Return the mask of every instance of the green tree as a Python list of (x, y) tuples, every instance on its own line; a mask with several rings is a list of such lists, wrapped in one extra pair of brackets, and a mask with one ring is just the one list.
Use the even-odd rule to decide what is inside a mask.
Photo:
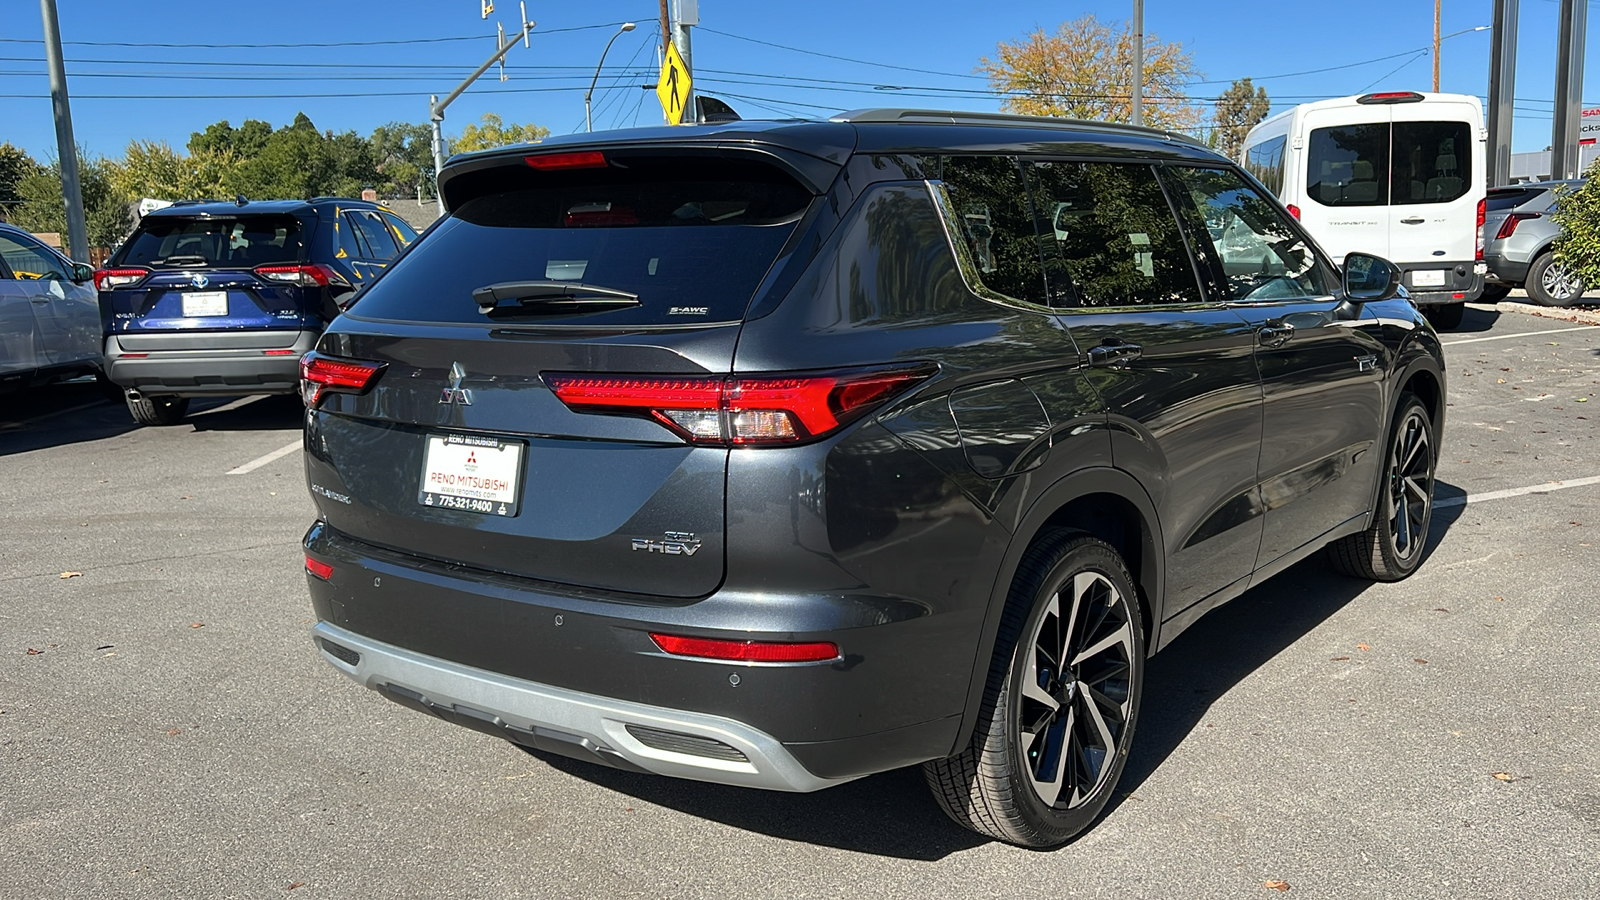
[(38, 164), (24, 151), (7, 142), (0, 143), (0, 221), (4, 221), (9, 213), (22, 200), (18, 190), (21, 181), (39, 169)]
[(549, 129), (535, 124), (506, 124), (497, 113), (484, 113), (478, 124), (469, 124), (465, 126), (460, 136), (450, 142), (451, 153), (465, 153), (519, 143), (536, 143), (549, 135)]
[[(128, 199), (115, 188), (112, 176), (116, 164), (99, 157), (87, 157), (80, 151), (79, 173), (89, 241), (93, 247), (113, 247), (122, 241), (132, 229), (133, 220)], [(20, 202), (15, 208), (12, 223), (32, 232), (55, 232), (65, 235), (67, 227), (59, 163), (54, 161), (21, 178), (17, 187)]]
[[(988, 75), (992, 88), (1008, 96), (1001, 106), (1009, 112), (1111, 122), (1128, 122), (1131, 118), (1131, 77), (1134, 36), (1128, 23), (1112, 26), (1090, 14), (1062, 24), (1052, 36), (1039, 27), (1018, 42), (1000, 41), (995, 58), (982, 58), (977, 70)], [(1189, 54), (1180, 43), (1163, 43), (1151, 32), (1144, 33), (1142, 112), (1147, 125), (1185, 131), (1197, 124), (1201, 115), (1185, 93), (1185, 86), (1199, 75)]]
[(1586, 180), (1574, 187), (1561, 187), (1556, 190), (1557, 206), (1551, 219), (1562, 228), (1562, 233), (1553, 244), (1554, 260), (1571, 275), (1581, 278), (1585, 286), (1600, 285), (1600, 159), (1584, 173)]
[(121, 161), (112, 165), (110, 175), (113, 186), (126, 198), (135, 200), (146, 197), (169, 200), (204, 199), (223, 199), (229, 196), (229, 180), (239, 161), (232, 148), (221, 145), (208, 145), (185, 156), (162, 141), (130, 141)]
[(1265, 119), (1270, 109), (1270, 101), (1264, 88), (1253, 86), (1251, 79), (1247, 77), (1236, 81), (1219, 97), (1214, 110), (1214, 134), (1217, 138), (1216, 148), (1231, 159), (1242, 162), (1241, 155), (1244, 140), (1250, 129)]
[(379, 187), (380, 193), (391, 196), (414, 196), (420, 199), (434, 196), (431, 130), (427, 125), (391, 122), (375, 129), (369, 140), (378, 171), (383, 180)]

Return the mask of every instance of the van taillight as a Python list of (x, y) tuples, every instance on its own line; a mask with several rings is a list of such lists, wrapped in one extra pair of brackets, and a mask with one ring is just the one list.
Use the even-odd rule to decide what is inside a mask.
[(1542, 217), (1542, 213), (1534, 212), (1512, 213), (1507, 215), (1496, 235), (1497, 240), (1509, 238), (1514, 234), (1520, 221), (1528, 219), (1537, 219)]
[(859, 419), (935, 373), (933, 365), (823, 372), (722, 376), (663, 376), (560, 373), (544, 373), (544, 381), (565, 405), (577, 412), (625, 415), (653, 419), (692, 443), (750, 446), (799, 443), (824, 437)]
[(150, 275), (151, 271), (145, 268), (124, 267), (100, 269), (95, 272), (93, 277), (97, 290), (107, 290), (136, 285)]
[(309, 409), (316, 409), (323, 397), (330, 392), (361, 394), (367, 390), (388, 363), (328, 356), (311, 350), (300, 359), (300, 386), (302, 399)]
[(1298, 222), (1301, 218), (1301, 211), (1299, 207), (1293, 204), (1289, 204), (1286, 208), (1292, 217)]
[(1486, 219), (1486, 199), (1479, 198), (1476, 209), (1476, 245), (1475, 260), (1484, 260), (1484, 237), (1483, 232)]

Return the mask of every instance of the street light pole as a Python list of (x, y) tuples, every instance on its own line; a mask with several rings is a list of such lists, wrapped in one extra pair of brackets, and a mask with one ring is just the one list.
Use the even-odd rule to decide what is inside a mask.
[(72, 259), (82, 261), (89, 259), (86, 219), (83, 205), (77, 155), (72, 126), (55, 0), (41, 0), (45, 48), (56, 131), (67, 229), (67, 250)]
[(1143, 84), (1143, 51), (1144, 37), (1143, 14), (1143, 0), (1133, 0), (1133, 62), (1131, 104), (1131, 123), (1135, 125), (1143, 125)]
[(636, 24), (632, 22), (625, 22), (615, 34), (608, 41), (601, 55), (593, 78), (584, 98), (586, 132), (592, 132), (591, 105), (591, 98), (605, 59), (614, 41), (624, 33), (631, 32), (636, 28)]
[(1441, 36), (1439, 32), (1438, 4), (1439, 0), (1436, 0), (1436, 13), (1434, 27), (1433, 58), (1433, 92), (1438, 93), (1440, 89), (1440, 69), (1441, 47), (1443, 41), (1460, 35), (1474, 32), (1490, 30), (1490, 26), (1478, 26), (1462, 30)]
[(536, 23), (527, 20), (525, 3), (522, 8), (523, 23), (517, 35), (501, 43), (497, 36), (497, 51), (453, 90), (441, 101), (435, 96), (430, 97), (430, 119), (432, 126), (432, 144), (435, 168), (435, 190), (439, 213), (443, 215), (446, 211), (437, 180), (443, 166), (443, 148), (442, 125), (446, 108), (483, 74), (491, 67), (503, 59), (519, 38), (528, 46), (528, 36)]

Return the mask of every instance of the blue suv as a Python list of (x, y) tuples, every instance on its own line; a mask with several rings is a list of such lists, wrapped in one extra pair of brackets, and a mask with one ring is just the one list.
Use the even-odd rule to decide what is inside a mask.
[(107, 377), (124, 391), (130, 412), (139, 423), (170, 425), (183, 420), (191, 397), (295, 393), (300, 356), (314, 347), (325, 326), (417, 236), (402, 219), (372, 202), (340, 198), (316, 198), (305, 201), (240, 201), (231, 202), (187, 202), (149, 213), (94, 279), (99, 291)]

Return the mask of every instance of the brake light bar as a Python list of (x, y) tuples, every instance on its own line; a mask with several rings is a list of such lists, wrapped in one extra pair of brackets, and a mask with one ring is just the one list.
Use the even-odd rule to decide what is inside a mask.
[(653, 419), (692, 443), (739, 445), (793, 444), (826, 437), (934, 374), (933, 365), (920, 364), (908, 367), (863, 369), (816, 373), (716, 376), (658, 376), (562, 373), (544, 373), (544, 381), (564, 404), (575, 411), (636, 416)]
[(782, 642), (723, 640), (687, 637), (650, 633), (651, 640), (663, 651), (672, 655), (743, 662), (788, 663), (820, 662), (840, 658), (838, 645), (830, 642)]
[(151, 274), (151, 270), (140, 267), (120, 267), (99, 269), (95, 271), (93, 278), (97, 290), (107, 290), (122, 287), (128, 287), (139, 283)]
[(1524, 220), (1541, 218), (1543, 214), (1536, 212), (1509, 213), (1503, 222), (1496, 235), (1497, 240), (1511, 237), (1515, 232), (1520, 221)]
[(329, 356), (311, 350), (300, 359), (300, 388), (302, 398), (308, 408), (316, 409), (325, 395), (331, 392), (358, 394), (365, 393), (388, 363)]
[(334, 285), (348, 286), (347, 280), (339, 273), (330, 267), (322, 265), (263, 265), (251, 270), (259, 277), (267, 281), (283, 284), (290, 284), (309, 287)]
[(536, 170), (549, 171), (594, 168), (606, 168), (608, 164), (602, 151), (579, 151), (525, 156), (525, 163)]
[(1412, 91), (1394, 91), (1388, 92), (1370, 93), (1357, 98), (1357, 104), (1387, 104), (1419, 102), (1425, 99), (1422, 94)]

